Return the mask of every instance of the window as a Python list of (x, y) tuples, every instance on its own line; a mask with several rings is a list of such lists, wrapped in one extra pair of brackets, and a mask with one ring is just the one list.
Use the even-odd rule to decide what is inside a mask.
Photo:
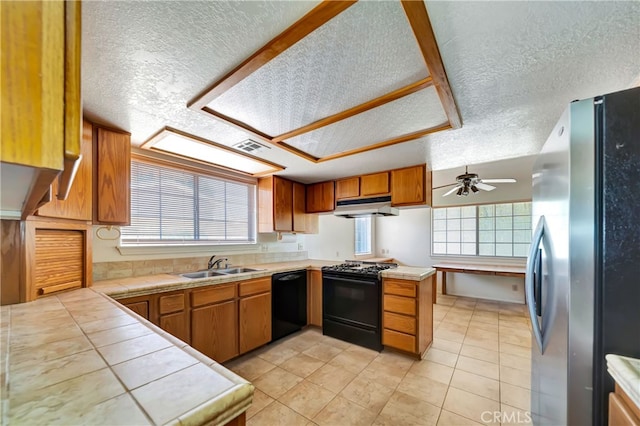
[(432, 254), (439, 255), (503, 256), (508, 257), (527, 257), (531, 238), (531, 202), (525, 202), (515, 203), (491, 204), (486, 205), (440, 208), (435, 208), (431, 211), (433, 216), (432, 237)]
[(363, 217), (358, 217), (354, 219), (355, 225), (355, 255), (360, 255), (371, 254), (372, 252), (371, 248), (372, 244), (372, 235), (371, 231), (372, 223), (372, 216), (367, 216)]
[(131, 171), (131, 225), (122, 228), (122, 245), (163, 244), (226, 244), (255, 243), (255, 184), (229, 181), (219, 178), (132, 160)]

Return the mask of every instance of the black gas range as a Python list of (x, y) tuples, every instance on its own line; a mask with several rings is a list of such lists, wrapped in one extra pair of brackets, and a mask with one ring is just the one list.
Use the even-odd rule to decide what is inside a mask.
[(366, 276), (379, 277), (379, 273), (385, 270), (398, 267), (397, 263), (383, 262), (373, 262), (363, 261), (347, 260), (343, 263), (330, 266), (326, 266), (321, 268), (323, 272), (327, 272), (336, 273), (347, 276)]
[(396, 263), (381, 263), (361, 261), (346, 261), (344, 264), (322, 267), (323, 287), (323, 334), (379, 351), (382, 349), (381, 334), (381, 307), (382, 291), (380, 271), (397, 267)]

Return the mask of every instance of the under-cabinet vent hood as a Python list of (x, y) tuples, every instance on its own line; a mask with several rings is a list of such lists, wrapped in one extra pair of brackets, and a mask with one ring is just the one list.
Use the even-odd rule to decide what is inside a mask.
[(334, 215), (346, 218), (353, 218), (367, 216), (397, 216), (400, 210), (391, 206), (391, 197), (387, 196), (388, 197), (380, 197), (364, 199), (338, 201), (336, 209), (334, 211)]

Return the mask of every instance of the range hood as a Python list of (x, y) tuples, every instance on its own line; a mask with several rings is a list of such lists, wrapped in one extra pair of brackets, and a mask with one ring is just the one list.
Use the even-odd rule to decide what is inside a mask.
[(353, 218), (367, 216), (397, 216), (399, 213), (399, 209), (391, 206), (391, 196), (379, 197), (363, 199), (338, 201), (333, 215), (346, 218)]

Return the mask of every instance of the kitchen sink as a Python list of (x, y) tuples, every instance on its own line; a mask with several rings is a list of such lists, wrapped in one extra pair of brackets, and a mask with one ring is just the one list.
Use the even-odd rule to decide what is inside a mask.
[(234, 268), (218, 269), (212, 270), (208, 270), (193, 272), (179, 274), (182, 276), (188, 278), (194, 279), (211, 277), (220, 276), (250, 272), (260, 271), (259, 269), (255, 269), (242, 267), (238, 267)]
[(260, 271), (259, 269), (255, 269), (242, 267), (238, 267), (236, 268), (232, 268), (222, 269), (215, 271), (225, 274), (236, 274), (240, 273), (251, 272)]
[(180, 274), (181, 276), (194, 279), (226, 275), (226, 274), (218, 271), (206, 270), (205, 271), (201, 271), (186, 273)]

